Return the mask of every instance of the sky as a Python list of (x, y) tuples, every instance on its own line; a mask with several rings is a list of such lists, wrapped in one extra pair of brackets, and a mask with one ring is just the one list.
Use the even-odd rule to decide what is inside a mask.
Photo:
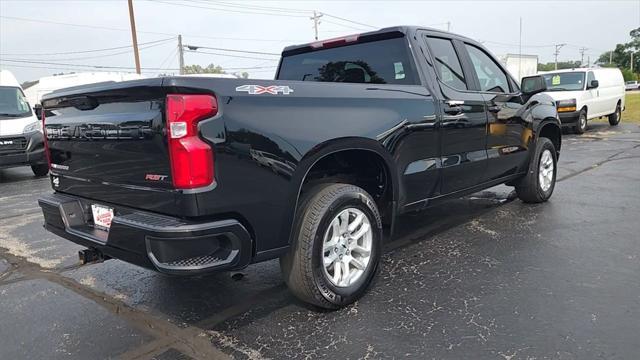
[[(617, 1), (283, 1), (133, 0), (143, 74), (153, 76), (163, 73), (178, 73), (177, 34), (183, 34), (183, 44), (201, 47), (194, 52), (184, 52), (185, 65), (196, 64), (204, 66), (211, 63), (227, 68), (229, 72), (246, 71), (254, 78), (273, 78), (278, 55), (286, 45), (314, 41), (313, 11), (323, 15), (318, 26), (320, 40), (397, 25), (422, 25), (450, 31), (481, 41), (495, 54), (518, 53), (519, 22), (522, 17), (522, 52), (539, 56), (540, 63), (553, 61), (554, 44), (566, 43), (560, 50), (559, 61), (580, 60), (580, 47), (585, 47), (584, 56), (593, 62), (601, 54), (614, 48), (615, 44), (629, 41), (629, 31), (640, 26), (640, 0)], [(10, 70), (22, 82), (61, 72), (82, 71), (134, 71), (134, 63), (127, 0), (0, 0), (0, 68)], [(254, 53), (206, 49), (202, 47), (250, 51)], [(115, 69), (96, 68), (92, 66), (109, 66)]]

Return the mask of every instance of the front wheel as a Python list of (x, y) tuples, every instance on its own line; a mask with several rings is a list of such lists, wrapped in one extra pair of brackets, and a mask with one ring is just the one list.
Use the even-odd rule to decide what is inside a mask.
[(616, 126), (620, 123), (621, 119), (621, 106), (619, 102), (616, 106), (616, 109), (614, 113), (609, 115), (608, 118), (608, 120), (611, 126)]
[(44, 176), (48, 173), (49, 169), (48, 165), (46, 164), (37, 164), (35, 165), (31, 165), (32, 172), (33, 172), (35, 176), (39, 177)]
[(356, 186), (345, 184), (322, 184), (308, 191), (301, 203), (296, 219), (295, 236), (289, 252), (279, 260), (285, 281), (294, 295), (303, 301), (327, 309), (336, 309), (352, 303), (362, 296), (374, 277), (380, 260), (382, 229), (380, 214), (374, 201), (367, 192)]
[(579, 112), (578, 121), (574, 129), (575, 133), (578, 134), (582, 134), (586, 131), (587, 125), (587, 115), (586, 111), (583, 109)]
[(518, 183), (515, 188), (517, 195), (523, 202), (530, 203), (539, 203), (547, 201), (551, 196), (555, 186), (557, 170), (557, 156), (555, 147), (549, 138), (540, 137), (537, 142), (534, 155), (531, 160), (527, 174)]

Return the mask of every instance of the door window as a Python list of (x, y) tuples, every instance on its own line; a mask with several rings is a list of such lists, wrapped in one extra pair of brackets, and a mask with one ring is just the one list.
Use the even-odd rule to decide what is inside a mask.
[(472, 45), (465, 44), (473, 65), (480, 85), (480, 90), (490, 92), (499, 92), (504, 93), (509, 92), (509, 87), (508, 78), (505, 72), (499, 67), (497, 63), (482, 50)]
[(440, 81), (451, 87), (461, 90), (468, 90), (460, 61), (451, 41), (447, 39), (431, 37), (428, 37), (427, 40), (435, 61), (435, 65)]

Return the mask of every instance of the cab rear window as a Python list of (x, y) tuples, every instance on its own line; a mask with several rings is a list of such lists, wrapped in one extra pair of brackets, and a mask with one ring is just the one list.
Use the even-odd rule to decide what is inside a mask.
[(419, 83), (415, 65), (410, 55), (408, 46), (405, 38), (388, 39), (333, 48), (324, 49), (283, 57), (277, 80), (289, 80), (327, 82), (361, 83), (380, 84), (395, 84), (414, 85)]

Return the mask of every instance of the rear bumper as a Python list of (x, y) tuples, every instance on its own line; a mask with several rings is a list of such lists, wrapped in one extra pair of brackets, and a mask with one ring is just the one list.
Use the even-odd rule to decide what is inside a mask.
[(577, 124), (578, 123), (579, 115), (580, 111), (577, 111), (573, 112), (562, 112), (558, 113), (560, 121), (562, 126), (572, 126)]
[(38, 132), (34, 132), (27, 134), (22, 134), (14, 136), (0, 136), (0, 144), (6, 141), (10, 141), (13, 143), (23, 142), (24, 145), (19, 147), (11, 146), (4, 146), (0, 145), (0, 168), (5, 168), (19, 166), (41, 164), (46, 163), (46, 158), (44, 152), (44, 146), (42, 133)]
[(91, 204), (98, 203), (108, 206), (112, 205), (93, 201), (83, 198), (55, 193), (38, 199), (44, 215), (46, 229), (62, 237), (80, 245), (95, 249), (108, 256), (165, 273), (179, 275), (190, 275), (243, 268), (250, 263), (252, 252), (252, 242), (249, 233), (241, 223), (233, 219), (202, 222), (194, 222), (172, 217), (122, 207), (114, 206), (114, 217), (109, 231), (93, 227)]

